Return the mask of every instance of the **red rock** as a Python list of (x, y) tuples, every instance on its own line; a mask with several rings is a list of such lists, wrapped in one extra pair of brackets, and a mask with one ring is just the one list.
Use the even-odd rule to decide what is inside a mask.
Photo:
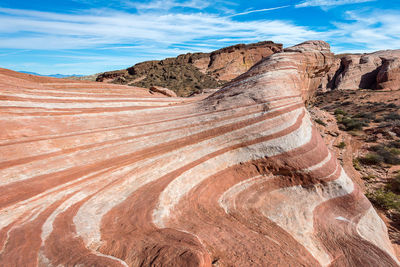
[(328, 44), (320, 41), (310, 41), (285, 50), (261, 61), (248, 71), (208, 97), (176, 98), (152, 95), (147, 90), (131, 87), (26, 76), (4, 70), (0, 71), (1, 94), (0, 143), (0, 265), (11, 266), (165, 266), (328, 266), (398, 266), (385, 226), (369, 202), (342, 169), (340, 164), (327, 148), (303, 105), (329, 70), (333, 60)]
[(207, 65), (207, 68), (202, 68), (205, 73), (209, 73), (210, 75), (218, 80), (229, 81), (249, 70), (252, 66), (262, 59), (282, 50), (282, 45), (267, 41), (248, 45), (237, 45), (225, 48), (215, 51), (210, 54), (210, 59)]
[(171, 97), (177, 97), (176, 93), (169, 89), (157, 86), (153, 86), (149, 89), (151, 93), (152, 92), (155, 92), (160, 93), (166, 96)]

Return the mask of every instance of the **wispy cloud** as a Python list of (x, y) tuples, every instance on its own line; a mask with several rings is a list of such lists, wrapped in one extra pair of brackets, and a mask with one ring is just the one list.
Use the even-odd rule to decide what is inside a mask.
[(158, 1), (147, 2), (149, 3), (144, 3), (130, 2), (130, 4), (134, 7), (139, 10), (147, 10), (151, 9), (158, 10), (169, 10), (176, 7), (190, 8), (197, 9), (202, 9), (208, 7), (210, 4), (210, 2), (202, 0), (192, 0), (180, 2), (181, 1), (171, 0), (156, 0)]
[(254, 10), (252, 10), (244, 12), (238, 13), (228, 16), (229, 17), (233, 17), (237, 16), (246, 15), (251, 13), (264, 12), (269, 11), (276, 10), (289, 7), (292, 5), (284, 5), (286, 6), (281, 6), (277, 7), (269, 8)]
[(143, 14), (133, 14), (108, 10), (99, 10), (78, 14), (64, 14), (4, 8), (0, 10), (0, 25), (9, 25), (5, 27), (0, 27), (0, 48), (33, 49), (41, 50), (98, 48), (113, 45), (137, 45), (149, 43), (156, 44), (159, 49), (165, 48), (174, 44), (213, 44), (218, 43), (222, 46), (228, 43), (221, 40), (232, 39), (236, 43), (257, 40), (272, 40), (289, 44), (293, 44), (303, 40), (321, 37), (321, 34), (306, 27), (296, 25), (291, 22), (279, 20), (236, 21), (231, 18), (208, 13), (174, 13), (162, 14), (151, 12)]
[(343, 5), (354, 4), (359, 3), (372, 2), (377, 0), (306, 0), (294, 6), (299, 8), (302, 7), (309, 7), (316, 6), (325, 7), (329, 7)]
[(16, 51), (4, 53), (0, 53), (0, 56), (6, 56), (15, 55), (28, 52), (32, 50), (18, 50)]
[(335, 38), (332, 38), (332, 42), (336, 43), (338, 47), (356, 47), (363, 52), (387, 49), (400, 49), (400, 12), (391, 10), (378, 10), (374, 11), (347, 11), (346, 15), (349, 22), (333, 23), (336, 27), (334, 34)]

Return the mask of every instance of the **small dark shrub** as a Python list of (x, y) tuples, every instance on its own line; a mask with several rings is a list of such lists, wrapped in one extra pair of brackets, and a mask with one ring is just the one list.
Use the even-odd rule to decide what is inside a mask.
[(336, 147), (340, 148), (341, 149), (345, 148), (346, 147), (346, 143), (342, 141), (342, 142), (339, 143)]
[(363, 176), (362, 179), (366, 181), (370, 181), (374, 179), (375, 177), (376, 179), (375, 175), (369, 174), (371, 175)]
[(370, 113), (371, 112), (367, 113), (358, 113), (352, 117), (357, 118), (362, 118), (370, 120), (374, 120), (376, 119), (376, 115), (374, 113)]
[(347, 115), (347, 112), (341, 109), (337, 109), (334, 111), (334, 115)]
[(353, 119), (349, 117), (345, 117), (339, 122), (345, 126), (345, 130), (347, 131), (356, 130), (362, 130), (364, 125), (365, 125), (364, 123), (356, 119)]
[(379, 189), (374, 192), (370, 192), (366, 195), (370, 200), (372, 202), (376, 205), (387, 210), (394, 210), (398, 212), (400, 211), (400, 196), (394, 193), (395, 192), (388, 191), (381, 189)]
[(328, 125), (325, 123), (325, 122), (318, 118), (318, 119), (315, 120), (315, 122), (321, 125), (326, 126)]
[(388, 150), (391, 154), (396, 155), (400, 155), (400, 149), (392, 147), (389, 147)]
[(358, 170), (356, 171), (361, 171), (361, 166), (359, 161), (358, 158), (354, 158), (356, 159), (353, 159), (353, 165), (354, 169)]
[(377, 154), (373, 153), (370, 153), (366, 155), (366, 156), (358, 158), (359, 162), (366, 165), (379, 165), (384, 162), (384, 158), (381, 156)]
[(392, 121), (396, 120), (400, 120), (400, 115), (396, 113), (391, 113), (384, 116), (385, 121), (386, 120), (390, 120)]
[(389, 147), (396, 148), (400, 149), (400, 140), (395, 140), (397, 141), (391, 141), (388, 145)]
[(384, 154), (382, 154), (385, 163), (393, 165), (399, 165), (400, 163), (400, 158), (396, 155), (388, 151)]
[(378, 145), (370, 148), (369, 150), (373, 151), (383, 159), (383, 162), (388, 163), (386, 164), (396, 165), (400, 164), (400, 158), (397, 156), (400, 154), (400, 150), (396, 148), (392, 148), (382, 145)]
[(394, 191), (395, 192), (400, 193), (400, 174), (397, 174), (392, 180), (390, 184), (390, 190)]

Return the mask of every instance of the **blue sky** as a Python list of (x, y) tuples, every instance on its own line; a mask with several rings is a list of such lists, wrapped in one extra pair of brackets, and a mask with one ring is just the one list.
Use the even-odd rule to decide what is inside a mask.
[(368, 52), (385, 49), (400, 49), (400, 0), (253, 0), (249, 1), (221, 0), (157, 0), (141, 1), (119, 0), (3, 0), (0, 3), (0, 67), (49, 74), (91, 74), (104, 71), (125, 68), (141, 61), (171, 57), (188, 52), (206, 52), (237, 43), (248, 43), (269, 40), (282, 43), (287, 47), (306, 40), (317, 39), (328, 41), (335, 53), (352, 52)]

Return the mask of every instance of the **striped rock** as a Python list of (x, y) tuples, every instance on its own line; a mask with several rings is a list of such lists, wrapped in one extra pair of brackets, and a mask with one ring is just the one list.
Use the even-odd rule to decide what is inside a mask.
[(311, 121), (303, 104), (328, 70), (333, 58), (326, 43), (319, 41), (310, 41), (270, 56), (211, 96), (184, 99), (152, 94), (143, 89), (105, 84), (75, 82), (30, 76), (1, 70), (0, 163), (0, 265), (7, 266), (395, 266), (399, 264), (388, 239), (386, 227), (359, 189), (346, 174), (324, 143)]

